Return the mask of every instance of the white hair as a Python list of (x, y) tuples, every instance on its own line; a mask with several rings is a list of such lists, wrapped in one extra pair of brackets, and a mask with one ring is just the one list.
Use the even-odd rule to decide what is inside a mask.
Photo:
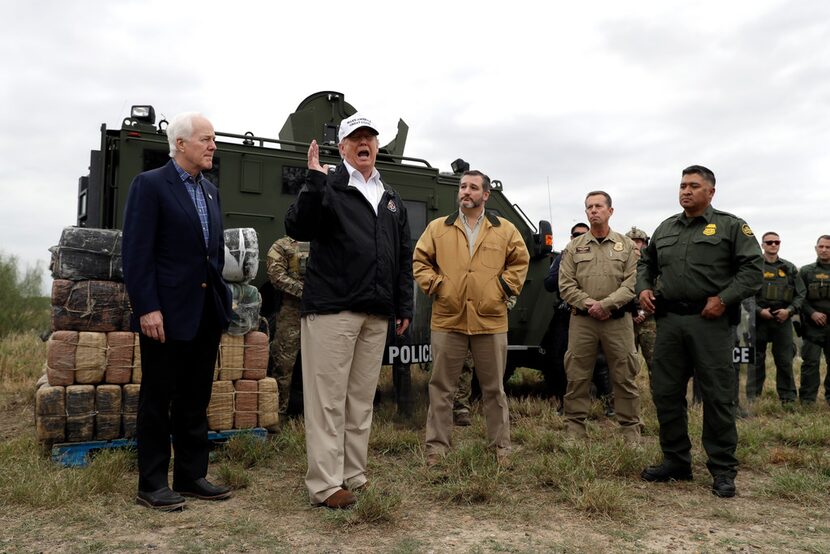
[(197, 118), (205, 118), (200, 112), (184, 112), (176, 115), (168, 125), (166, 130), (169, 147), (169, 157), (174, 158), (177, 151), (177, 141), (179, 138), (184, 139), (190, 139), (193, 133), (193, 120)]

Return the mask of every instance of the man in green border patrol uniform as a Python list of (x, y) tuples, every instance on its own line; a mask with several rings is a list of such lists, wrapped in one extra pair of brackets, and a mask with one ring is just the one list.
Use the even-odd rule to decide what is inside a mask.
[(772, 352), (776, 368), (776, 385), (777, 393), (782, 404), (792, 403), (796, 400), (797, 394), (793, 371), (794, 346), (792, 316), (798, 313), (804, 298), (805, 290), (803, 281), (798, 278), (798, 270), (792, 263), (778, 256), (781, 242), (779, 235), (775, 232), (769, 231), (762, 236), (762, 249), (764, 257), (762, 290), (756, 295), (755, 362), (754, 371), (750, 370), (747, 375), (746, 392), (747, 399), (751, 401), (762, 394), (766, 373), (765, 369), (767, 345), (772, 343)]
[[(653, 363), (654, 346), (656, 339), (656, 323), (653, 315), (642, 309), (639, 304), (639, 300), (635, 298), (634, 305), (635, 311), (633, 319), (634, 329), (635, 347), (639, 347), (647, 366), (649, 377), (651, 379)], [(635, 245), (641, 252), (649, 244), (649, 238), (646, 232), (632, 225), (631, 230), (626, 233), (627, 237), (631, 238)]]
[(740, 300), (754, 295), (761, 288), (762, 260), (758, 244), (749, 226), (738, 217), (712, 208), (711, 201), (715, 193), (715, 176), (710, 170), (698, 164), (682, 170), (679, 199), (683, 212), (668, 218), (654, 232), (651, 243), (642, 253), (638, 266), (637, 288), (642, 309), (657, 314), (657, 330), (652, 381), (652, 390), (659, 423), (659, 435), (663, 458), (662, 463), (644, 469), (640, 476), (646, 481), (657, 482), (692, 479), (691, 457), (686, 398), (688, 382), (693, 373), (700, 384), (703, 403), (703, 421), (702, 442), (708, 456), (707, 467), (713, 477), (712, 493), (719, 497), (733, 497), (735, 493), (737, 430), (734, 398), (737, 384), (732, 363), (733, 337), (730, 320), (736, 323), (740, 315)]
[[(824, 352), (826, 362), (830, 363), (830, 311), (830, 235), (821, 235), (816, 244), (817, 261), (801, 268), (800, 277), (806, 289), (806, 296), (802, 308), (802, 325), (803, 333), (801, 379), (799, 398), (802, 403), (815, 403), (820, 382), (819, 364), (822, 351)], [(830, 405), (830, 380), (825, 376), (825, 399)]]
[(300, 346), (300, 300), (302, 296), (305, 271), (308, 259), (310, 243), (297, 241), (287, 235), (275, 241), (268, 252), (266, 266), (268, 277), (275, 288), (283, 293), (282, 305), (277, 318), (276, 331), (270, 346), (270, 353), (274, 364), (278, 389), (278, 409), (281, 419), (285, 421), (289, 401), (293, 368)]

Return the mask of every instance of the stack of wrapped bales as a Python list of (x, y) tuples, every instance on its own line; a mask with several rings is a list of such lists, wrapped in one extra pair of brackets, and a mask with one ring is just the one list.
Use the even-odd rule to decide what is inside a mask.
[(210, 427), (219, 429), (263, 427), (273, 430), (278, 422), (276, 380), (266, 377), (268, 362), (268, 335), (258, 330), (261, 297), (257, 288), (249, 283), (256, 277), (259, 264), (258, 238), (254, 229), (250, 228), (227, 229), (224, 234), (225, 250), (223, 277), (231, 288), (233, 299), (233, 317), (227, 332), (221, 338), (215, 373), (215, 380), (211, 402), (208, 411)]
[[(129, 330), (129, 305), (124, 287), (120, 253), (121, 233), (115, 230), (65, 228), (58, 246), (52, 248), (52, 273), (54, 278), (52, 298), (52, 334), (48, 342), (45, 379), (39, 381), (36, 396), (36, 423), (38, 438), (48, 443), (134, 438), (142, 372), (138, 335)], [(214, 392), (208, 412), (210, 430), (264, 426), (273, 429), (277, 422), (276, 381), (265, 378), (268, 360), (268, 335), (258, 332), (260, 293), (248, 282), (255, 277), (258, 264), (256, 233), (251, 229), (226, 231), (226, 275), (238, 281), (229, 284), (234, 292), (234, 314), (231, 329), (222, 337), (215, 376)], [(237, 389), (242, 396), (237, 403)]]

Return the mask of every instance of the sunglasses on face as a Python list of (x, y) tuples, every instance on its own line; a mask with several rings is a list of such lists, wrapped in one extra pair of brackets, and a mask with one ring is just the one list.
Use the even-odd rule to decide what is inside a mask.
[(580, 236), (586, 233), (583, 230), (582, 232), (578, 231), (573, 233), (572, 232), (571, 237), (572, 239)]
[(781, 241), (779, 240), (766, 240), (765, 239), (764, 244), (769, 245), (780, 245)]

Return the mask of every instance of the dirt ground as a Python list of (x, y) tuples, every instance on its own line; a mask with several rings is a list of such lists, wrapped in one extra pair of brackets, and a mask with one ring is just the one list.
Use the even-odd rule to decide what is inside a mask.
[[(696, 467), (695, 482), (654, 485), (632, 479), (625, 483), (627, 491), (637, 498), (637, 511), (620, 517), (592, 516), (556, 499), (555, 495), (528, 483), (513, 491), (508, 510), (496, 498), (483, 504), (459, 504), (437, 499), (429, 490), (436, 485), (420, 460), (400, 459), (399, 463), (409, 466), (404, 483), (385, 481), (374, 460), (369, 461), (377, 491), (394, 490), (401, 497), (391, 522), (374, 524), (346, 522), (330, 511), (309, 506), (304, 490), (301, 467), (254, 468), (252, 484), (224, 503), (191, 501), (182, 513), (158, 514), (135, 505), (131, 492), (79, 502), (70, 509), (45, 510), (20, 507), (0, 515), (0, 552), (412, 552), (830, 552), (830, 504), (814, 505), (760, 494), (768, 477), (742, 470), (737, 479), (739, 494), (735, 499), (719, 499), (710, 494), (710, 481), (702, 467)], [(0, 443), (33, 431), (32, 406), (21, 398), (0, 411)], [(521, 472), (523, 459), (520, 451), (510, 471)], [(135, 475), (127, 475), (124, 491), (130, 491)]]

